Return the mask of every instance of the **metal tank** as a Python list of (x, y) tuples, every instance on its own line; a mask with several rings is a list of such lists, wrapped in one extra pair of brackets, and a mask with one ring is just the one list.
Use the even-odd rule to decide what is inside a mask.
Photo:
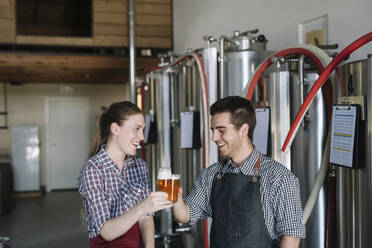
[[(171, 165), (171, 153), (170, 144), (171, 130), (169, 124), (170, 122), (170, 94), (169, 90), (170, 82), (169, 77), (167, 73), (152, 73), (145, 78), (146, 89), (143, 94), (143, 109), (146, 116), (151, 120), (153, 127), (157, 127), (156, 130), (150, 130), (157, 133), (156, 136), (156, 140), (153, 140), (145, 146), (145, 159), (150, 166), (149, 168), (151, 181), (152, 191), (156, 191), (156, 180), (158, 168), (162, 165)], [(176, 236), (173, 231), (171, 210), (167, 209), (156, 213), (155, 218), (156, 234), (157, 242), (161, 242), (163, 247), (172, 247), (172, 243), (176, 243)], [(166, 64), (162, 63), (159, 65), (162, 66)], [(168, 125), (164, 125), (166, 122)]]
[[(309, 108), (305, 119), (299, 129), (289, 152), (285, 153), (281, 152), (281, 149), (287, 134), (301, 104), (318, 77), (318, 73), (308, 64), (304, 62), (303, 58), (295, 58), (279, 62), (271, 66), (271, 71), (265, 80), (263, 103), (270, 108), (270, 136), (269, 140), (270, 146), (269, 155), (274, 159), (285, 165), (289, 169), (298, 177), (300, 185), (302, 207), (304, 207), (314, 184), (316, 176), (320, 167), (326, 140), (327, 133), (326, 112), (326, 106), (324, 96), (320, 90)], [(322, 186), (312, 213), (306, 225), (306, 239), (301, 241), (301, 247), (306, 248), (326, 248), (327, 209), (326, 188)]]
[(263, 60), (273, 54), (273, 51), (266, 51), (266, 45), (267, 41), (264, 35), (255, 36), (259, 29), (244, 32), (234, 31), (233, 37), (221, 36), (220, 41), (219, 72), (220, 85), (219, 92), (219, 96), (222, 97), (236, 95), (241, 95), (243, 90), (253, 75), (255, 71)]
[(355, 169), (336, 166), (337, 180), (336, 192), (337, 202), (337, 247), (342, 248), (362, 248), (369, 247), (372, 243), (372, 236), (370, 235), (372, 228), (372, 214), (369, 208), (372, 206), (372, 178), (371, 153), (372, 149), (371, 145), (372, 141), (372, 109), (372, 58), (369, 54), (368, 59), (345, 64), (336, 69), (336, 77), (337, 81), (335, 85), (335, 104), (340, 102), (339, 97), (350, 97), (351, 102), (356, 97), (363, 96), (365, 108), (362, 112), (361, 131), (360, 136), (364, 143), (358, 147), (362, 152), (360, 162)]
[[(308, 92), (318, 77), (314, 69), (302, 57), (298, 59), (291, 59), (280, 65), (280, 61), (271, 66), (262, 79), (263, 87), (259, 84), (252, 99), (256, 106), (265, 106), (270, 108), (270, 123), (269, 156), (285, 165), (294, 172), (299, 179), (300, 185), (302, 205), (305, 205), (320, 167), (327, 134), (326, 107), (322, 91), (318, 94), (309, 109), (305, 120), (300, 128), (289, 152), (285, 153), (281, 152), (281, 148), (296, 114)], [(230, 38), (224, 36), (220, 37), (220, 55), (219, 59), (220, 79), (220, 96), (235, 95), (241, 95), (243, 90), (253, 76), (255, 71), (264, 60), (275, 52), (266, 50), (266, 39), (261, 36), (253, 36), (258, 30), (242, 32), (234, 32), (234, 36)], [(304, 248), (326, 248), (327, 207), (326, 190), (324, 185), (320, 191), (315, 207), (306, 225), (307, 237), (300, 245)]]
[[(321, 162), (325, 147), (328, 130), (326, 107), (324, 94), (321, 89), (315, 97), (306, 114), (306, 116), (298, 131), (291, 147), (291, 171), (298, 177), (300, 185), (302, 206), (304, 207), (315, 182), (316, 177), (321, 166)], [(306, 239), (302, 241), (302, 248), (326, 248), (327, 220), (327, 198), (326, 185), (324, 184), (321, 189), (317, 198), (316, 203), (310, 216), (306, 224)], [(303, 72), (303, 80), (300, 79), (298, 71), (299, 62), (293, 71), (290, 74), (290, 113), (291, 118), (290, 123), (293, 123), (294, 118), (308, 93), (317, 79), (319, 75), (310, 69)]]
[[(217, 161), (217, 147), (211, 147), (208, 154), (204, 154), (203, 148), (181, 148), (181, 113), (187, 111), (193, 111), (200, 114), (200, 140), (203, 136), (203, 119), (201, 107), (201, 82), (195, 61), (191, 59), (187, 59), (163, 71), (155, 73), (148, 73), (145, 80), (146, 88), (143, 95), (144, 103), (144, 113), (156, 123), (157, 135), (158, 136), (155, 142), (146, 144), (146, 160), (151, 166), (152, 190), (155, 190), (156, 178), (156, 174), (158, 169), (163, 163), (171, 165), (173, 173), (181, 174), (181, 182), (184, 192), (184, 197), (190, 193), (194, 181), (199, 175), (204, 166), (209, 166), (203, 164), (203, 156), (208, 155), (210, 163)], [(168, 247), (183, 247), (192, 248), (204, 247), (204, 231), (203, 222), (199, 222), (191, 226), (177, 223), (172, 217), (171, 211), (167, 210), (162, 210), (155, 224), (158, 237), (163, 240), (161, 246)], [(217, 96), (217, 49), (208, 47), (199, 51), (203, 61), (208, 84), (208, 91), (210, 104), (216, 100)], [(178, 237), (182, 237), (182, 244), (176, 241)], [(174, 57), (170, 56), (170, 63), (174, 62)], [(167, 65), (163, 62), (160, 66)]]

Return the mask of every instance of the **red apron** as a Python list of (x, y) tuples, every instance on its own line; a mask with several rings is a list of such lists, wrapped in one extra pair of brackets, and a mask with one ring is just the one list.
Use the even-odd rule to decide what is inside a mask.
[(139, 227), (138, 223), (136, 223), (125, 233), (121, 236), (109, 242), (104, 239), (100, 236), (90, 239), (90, 248), (144, 248), (144, 245), (142, 241)]

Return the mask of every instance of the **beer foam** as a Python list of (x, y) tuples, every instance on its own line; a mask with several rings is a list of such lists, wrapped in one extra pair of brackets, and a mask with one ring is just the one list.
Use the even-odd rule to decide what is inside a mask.
[(179, 180), (180, 178), (180, 174), (172, 174), (172, 180)]
[(172, 175), (171, 170), (161, 170), (160, 168), (158, 175), (158, 179), (171, 179), (172, 177)]

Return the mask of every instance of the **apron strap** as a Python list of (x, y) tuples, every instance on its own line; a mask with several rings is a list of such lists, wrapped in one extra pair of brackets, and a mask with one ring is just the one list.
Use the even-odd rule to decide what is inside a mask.
[(259, 176), (258, 173), (260, 165), (261, 159), (261, 154), (259, 154), (259, 156), (255, 164), (254, 169), (254, 176), (253, 176), (251, 181), (254, 183), (258, 181)]
[(261, 160), (261, 154), (259, 154), (259, 157), (256, 162), (254, 167), (254, 171), (256, 171), (258, 173), (259, 168)]

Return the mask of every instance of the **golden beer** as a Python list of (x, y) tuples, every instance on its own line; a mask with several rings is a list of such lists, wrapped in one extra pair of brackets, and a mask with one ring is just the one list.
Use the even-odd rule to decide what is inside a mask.
[(178, 174), (171, 174), (171, 169), (166, 167), (160, 167), (158, 173), (157, 181), (156, 186), (157, 190), (160, 191), (166, 192), (168, 195), (168, 200), (171, 201), (176, 202), (178, 198), (179, 187), (180, 181), (180, 175)]
[(172, 184), (172, 179), (158, 179), (157, 182), (156, 187), (158, 191), (168, 192), (168, 189), (172, 187), (170, 186), (168, 186)]
[[(171, 184), (172, 180), (172, 176), (171, 169), (167, 167), (160, 167), (158, 172), (157, 179), (156, 187), (158, 191), (169, 192), (166, 190), (170, 187), (172, 187), (168, 185)], [(169, 199), (169, 196), (168, 197)]]

